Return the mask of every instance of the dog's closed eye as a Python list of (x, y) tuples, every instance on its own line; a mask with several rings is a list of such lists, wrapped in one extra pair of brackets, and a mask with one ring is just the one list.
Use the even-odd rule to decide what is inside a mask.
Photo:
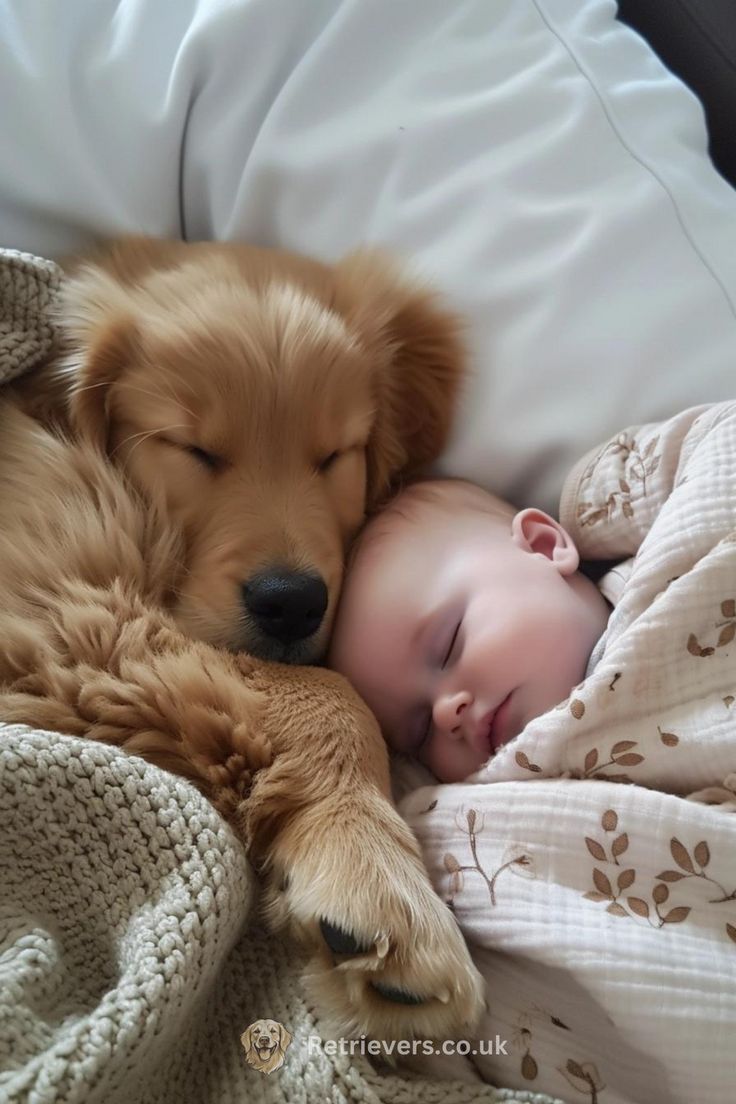
[(210, 471), (215, 472), (221, 471), (226, 465), (225, 459), (217, 453), (195, 444), (160, 436), (159, 441), (164, 444), (183, 452), (195, 459), (198, 464)]
[(342, 454), (339, 450), (334, 450), (317, 462), (317, 470), (321, 473), (325, 473), (332, 467)]
[(209, 470), (215, 472), (220, 470), (225, 466), (225, 462), (221, 456), (195, 445), (185, 445), (185, 450), (203, 466)]

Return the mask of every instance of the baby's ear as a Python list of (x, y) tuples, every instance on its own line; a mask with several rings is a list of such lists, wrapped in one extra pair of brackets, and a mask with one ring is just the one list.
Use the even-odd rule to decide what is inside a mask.
[(552, 517), (539, 509), (529, 508), (517, 513), (512, 522), (512, 539), (517, 546), (525, 551), (542, 556), (551, 561), (562, 576), (571, 575), (579, 568), (579, 554), (572, 539), (564, 528)]

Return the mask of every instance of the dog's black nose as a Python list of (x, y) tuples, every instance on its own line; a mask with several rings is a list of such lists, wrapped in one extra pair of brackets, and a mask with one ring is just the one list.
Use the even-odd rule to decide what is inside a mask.
[(328, 605), (328, 592), (324, 581), (316, 575), (286, 569), (279, 571), (268, 571), (252, 577), (242, 587), (244, 605), (263, 633), (283, 643), (292, 643), (308, 637), (319, 628)]

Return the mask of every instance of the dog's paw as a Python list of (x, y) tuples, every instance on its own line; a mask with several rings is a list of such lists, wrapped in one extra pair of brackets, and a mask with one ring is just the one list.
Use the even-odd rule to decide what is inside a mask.
[[(483, 1009), (483, 981), (474, 966), (452, 914), (430, 888), (426, 894), (413, 887), (415, 916), (365, 917), (362, 923), (344, 918), (340, 924), (322, 919), (319, 929), (322, 942), (317, 945), (305, 978), (313, 997), (335, 1029), (347, 1035), (363, 1033), (375, 1038), (447, 1038), (470, 1034)], [(406, 900), (398, 903), (399, 915), (406, 909)]]
[(289, 923), (314, 950), (304, 977), (306, 985), (328, 1027), (345, 1036), (364, 1034), (383, 1039), (467, 1037), (484, 1008), (484, 985), (451, 912), (435, 893), (415, 853), (384, 840), (384, 847), (351, 854), (305, 856), (268, 895), (270, 916), (277, 926)]

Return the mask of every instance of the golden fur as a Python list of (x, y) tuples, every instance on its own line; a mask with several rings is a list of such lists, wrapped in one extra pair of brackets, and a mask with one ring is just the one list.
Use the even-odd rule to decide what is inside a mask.
[[(290, 926), (315, 948), (308, 979), (323, 1011), (340, 1030), (394, 1036), (446, 1033), (472, 1021), (480, 1009), (480, 983), (452, 917), (430, 888), (415, 840), (390, 804), (387, 753), (375, 720), (346, 682), (331, 671), (304, 666), (322, 655), (338, 597), (346, 549), (367, 510), (377, 506), (394, 480), (433, 459), (444, 443), (461, 374), (456, 322), (379, 258), (361, 253), (332, 266), (247, 246), (169, 243), (134, 238), (73, 269), (62, 303), (66, 336), (56, 362), (10, 390), (0, 407), (0, 717), (112, 743), (193, 781), (241, 832), (266, 879), (271, 922)], [(282, 578), (320, 582), (325, 608), (298, 611), (296, 630), (272, 635), (270, 597), (263, 624), (246, 603), (252, 580), (281, 586)], [(354, 957), (330, 952), (321, 935), (322, 920), (351, 934), (365, 949)], [(416, 1007), (384, 999), (373, 981), (426, 998)]]

